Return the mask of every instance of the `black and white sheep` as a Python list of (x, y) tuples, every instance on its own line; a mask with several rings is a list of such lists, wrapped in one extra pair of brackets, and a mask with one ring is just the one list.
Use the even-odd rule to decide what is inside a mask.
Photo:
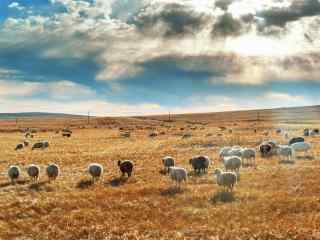
[(37, 149), (44, 149), (49, 147), (49, 142), (47, 141), (40, 141), (42, 142), (38, 142), (34, 143), (33, 148), (32, 146), (32, 150)]
[(21, 172), (19, 167), (15, 165), (13, 165), (9, 167), (8, 172), (8, 176), (12, 183), (13, 185), (16, 182), (20, 175), (20, 171)]
[(20, 143), (16, 145), (15, 150), (17, 150), (15, 151), (20, 150), (24, 148), (24, 144)]
[(27, 168), (27, 173), (31, 179), (31, 181), (37, 181), (39, 179), (40, 171), (40, 167), (34, 164), (30, 164)]
[(90, 163), (88, 167), (88, 171), (92, 178), (93, 182), (94, 182), (100, 178), (103, 174), (103, 166), (101, 164), (95, 163)]
[(193, 168), (196, 173), (206, 172), (210, 164), (210, 158), (208, 156), (204, 156), (200, 155), (201, 156), (196, 156), (192, 158), (189, 160), (189, 164), (191, 164)]
[(60, 170), (58, 165), (54, 164), (49, 164), (47, 167), (46, 172), (50, 183), (53, 179), (54, 180), (59, 176)]
[(119, 159), (118, 164), (118, 166), (122, 174), (123, 177), (126, 173), (127, 174), (129, 178), (132, 174), (133, 169), (134, 165), (132, 161), (128, 160), (120, 161)]
[(164, 171), (167, 172), (169, 172), (169, 167), (171, 167), (175, 166), (175, 160), (174, 158), (170, 156), (167, 156), (163, 158), (162, 161), (164, 167)]

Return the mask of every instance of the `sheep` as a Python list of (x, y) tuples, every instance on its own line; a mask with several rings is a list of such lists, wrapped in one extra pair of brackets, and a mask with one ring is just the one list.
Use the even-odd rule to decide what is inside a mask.
[(19, 177), (20, 176), (20, 172), (21, 172), (19, 167), (15, 165), (13, 165), (9, 167), (8, 172), (8, 176), (10, 179), (12, 184), (16, 184), (15, 183)]
[(101, 164), (95, 163), (90, 163), (88, 167), (88, 171), (89, 173), (92, 177), (93, 182), (94, 182), (100, 178), (102, 176), (103, 172), (103, 166)]
[(62, 135), (62, 137), (66, 137), (70, 138), (71, 137), (71, 133), (63, 132)]
[(130, 177), (132, 173), (134, 164), (133, 166), (133, 164), (132, 161), (128, 160), (120, 161), (119, 159), (118, 164), (119, 168), (122, 173), (122, 177), (123, 176), (126, 174), (127, 174), (129, 178)]
[(220, 186), (223, 186), (225, 192), (226, 189), (231, 191), (232, 193), (234, 185), (237, 183), (237, 174), (233, 172), (224, 172), (220, 169), (216, 169), (214, 172), (214, 176), (215, 175), (217, 180), (217, 184)]
[(20, 143), (16, 145), (15, 150), (17, 150), (15, 151), (20, 150), (24, 148), (24, 145), (21, 143)]
[(50, 183), (53, 179), (54, 181), (59, 175), (60, 170), (58, 166), (59, 165), (54, 164), (50, 164), (48, 165), (46, 170), (49, 181)]
[(153, 132), (149, 134), (149, 137), (157, 137), (158, 135), (158, 133), (157, 132)]
[(185, 133), (184, 135), (183, 133), (182, 139), (185, 139), (193, 137), (192, 136), (192, 134), (190, 133)]
[(131, 134), (130, 132), (123, 132), (122, 134), (121, 132), (121, 137), (126, 138), (130, 138)]
[(294, 156), (296, 152), (304, 152), (304, 156), (306, 157), (306, 155), (311, 149), (312, 148), (310, 143), (306, 142), (298, 142), (291, 145), (291, 146), (293, 150)]
[(239, 171), (239, 170), (241, 166), (241, 158), (237, 156), (232, 156), (228, 157), (225, 157), (224, 160), (224, 166), (227, 172), (228, 170), (235, 171)]
[(272, 140), (268, 140), (270, 141), (265, 141), (260, 144), (259, 149), (260, 152), (262, 157), (269, 157), (275, 154), (276, 154), (277, 145), (278, 145), (276, 141)]
[(310, 134), (310, 129), (306, 129), (308, 128), (304, 129), (303, 134), (305, 136), (309, 136)]
[(222, 148), (221, 148), (219, 152), (219, 158), (221, 161), (225, 158), (224, 157), (228, 156), (229, 152), (232, 148), (232, 147), (227, 146)]
[[(242, 157), (243, 164), (246, 165), (255, 166), (255, 161), (256, 153), (255, 149), (249, 148), (245, 148), (243, 149), (242, 149), (241, 153), (242, 153), (241, 157)], [(247, 160), (246, 164), (245, 161), (245, 160)]]
[(32, 146), (32, 150), (37, 149), (44, 149), (49, 147), (49, 142), (47, 141), (40, 141), (42, 142), (38, 142), (34, 143), (33, 148)]
[(281, 161), (281, 159), (282, 157), (287, 158), (283, 160), (290, 161), (291, 161), (291, 157), (293, 156), (293, 148), (291, 146), (285, 145), (279, 145), (277, 151), (278, 154)]
[(288, 145), (292, 145), (292, 144), (300, 142), (304, 142), (306, 140), (302, 137), (295, 137), (291, 139), (290, 140), (288, 144)]
[(201, 173), (201, 171), (206, 172), (209, 166), (210, 162), (210, 158), (207, 156), (195, 156), (189, 160), (189, 164), (191, 164), (193, 168), (196, 173)]
[(39, 178), (40, 171), (40, 167), (34, 164), (30, 164), (27, 168), (27, 173), (31, 179), (31, 181), (37, 181)]
[(30, 144), (30, 142), (26, 140), (24, 140), (23, 143), (24, 147), (28, 147)]
[(162, 161), (164, 168), (165, 172), (169, 172), (169, 167), (175, 166), (175, 160), (174, 158), (170, 156), (167, 156), (163, 158)]
[(187, 173), (186, 169), (185, 169), (181, 167), (177, 167), (173, 166), (174, 167), (169, 167), (169, 172), (170, 178), (176, 183), (174, 184), (178, 184), (179, 189), (182, 181), (188, 182), (187, 181)]

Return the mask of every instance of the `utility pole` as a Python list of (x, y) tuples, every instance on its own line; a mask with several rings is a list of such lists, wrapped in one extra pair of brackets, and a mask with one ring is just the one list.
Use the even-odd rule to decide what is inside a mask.
[(88, 111), (87, 119), (87, 123), (89, 126), (90, 122), (90, 111)]
[(169, 110), (169, 112), (168, 119), (170, 123), (171, 121), (171, 114)]

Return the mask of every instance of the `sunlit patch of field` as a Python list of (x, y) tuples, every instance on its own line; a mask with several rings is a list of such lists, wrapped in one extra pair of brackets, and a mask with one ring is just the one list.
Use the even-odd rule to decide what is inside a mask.
[[(54, 131), (38, 132), (32, 142), (47, 139), (51, 144), (48, 149), (31, 151), (30, 147), (20, 151), (14, 151), (15, 145), (23, 139), (23, 134), (18, 132), (0, 132), (0, 239), (7, 239), (320, 239), (320, 152), (319, 137), (307, 137), (307, 141), (312, 142), (314, 159), (297, 160), (295, 164), (279, 164), (277, 158), (265, 159), (257, 158), (257, 168), (241, 168), (241, 179), (232, 195), (223, 193), (216, 183), (212, 173), (215, 168), (223, 166), (217, 159), (219, 148), (226, 145), (236, 145), (257, 147), (261, 141), (271, 138), (283, 143), (287, 142), (282, 135), (277, 135), (274, 130), (279, 126), (286, 128), (290, 135), (301, 135), (304, 126), (320, 127), (320, 121), (308, 122), (302, 125), (294, 123), (276, 123), (272, 121), (254, 121), (230, 122), (228, 118), (215, 121), (208, 117), (196, 123), (190, 123), (183, 119), (171, 122), (143, 119), (117, 120), (96, 120), (91, 126), (87, 125), (85, 119), (73, 128), (72, 138), (64, 138)], [(169, 154), (177, 159), (177, 164), (187, 168), (190, 174), (187, 184), (180, 191), (173, 188), (173, 184), (162, 171), (161, 158)], [(188, 162), (191, 157), (198, 154), (209, 155), (214, 161), (207, 174), (200, 176), (194, 175)], [(90, 162), (97, 162), (104, 166), (105, 173), (99, 182), (91, 184), (86, 169)], [(136, 164), (132, 178), (122, 179), (117, 166), (117, 160), (130, 159)], [(23, 175), (16, 185), (9, 184), (6, 173), (10, 164), (18, 164), (23, 170)], [(31, 184), (24, 169), (30, 163), (39, 164), (42, 171), (38, 184)], [(61, 168), (61, 174), (55, 182), (48, 183), (45, 174), (46, 164), (56, 162)], [(120, 137), (119, 127), (130, 129), (131, 138)], [(44, 126), (49, 129), (60, 128), (62, 124), (52, 123)], [(148, 136), (153, 131), (166, 133), (153, 138)], [(183, 140), (182, 135), (187, 132), (193, 135)], [(262, 135), (265, 130), (270, 130), (271, 135), (267, 136)]]

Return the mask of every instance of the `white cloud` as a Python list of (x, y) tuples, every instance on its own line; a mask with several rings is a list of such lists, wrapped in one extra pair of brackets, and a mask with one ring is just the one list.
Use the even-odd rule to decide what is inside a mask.
[(15, 9), (22, 10), (25, 8), (22, 6), (17, 2), (13, 2), (9, 4), (8, 7), (9, 8)]

